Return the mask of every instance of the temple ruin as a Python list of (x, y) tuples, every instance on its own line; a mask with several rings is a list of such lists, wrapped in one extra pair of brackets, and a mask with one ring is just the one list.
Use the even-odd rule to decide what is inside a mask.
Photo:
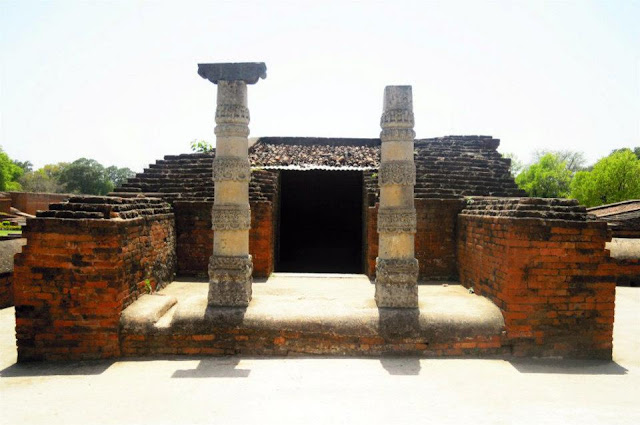
[[(266, 76), (265, 64), (207, 64), (199, 66), (199, 74), (217, 85), (216, 135), (218, 148), (213, 152), (165, 156), (105, 197), (76, 196), (38, 213), (26, 226), (27, 245), (15, 259), (14, 282), (19, 360), (94, 358), (155, 354), (272, 354), (303, 353), (377, 355), (381, 354), (545, 356), (611, 358), (616, 277), (622, 268), (637, 274), (640, 264), (616, 262), (604, 247), (612, 238), (605, 221), (598, 220), (573, 200), (527, 198), (509, 173), (510, 161), (496, 152), (500, 141), (489, 136), (450, 136), (427, 139), (414, 138), (411, 86), (388, 86), (384, 92), (380, 139), (262, 137), (249, 143), (247, 86)], [(263, 320), (252, 306), (252, 278), (266, 279), (275, 272), (365, 274), (375, 286), (375, 302), (359, 326), (338, 321), (327, 315), (307, 326), (276, 317)], [(492, 311), (491, 321), (459, 321), (430, 315), (434, 307), (419, 298), (429, 290), (460, 282), (456, 295)], [(187, 313), (175, 298), (144, 294), (170, 286), (175, 277), (208, 279), (208, 295)]]

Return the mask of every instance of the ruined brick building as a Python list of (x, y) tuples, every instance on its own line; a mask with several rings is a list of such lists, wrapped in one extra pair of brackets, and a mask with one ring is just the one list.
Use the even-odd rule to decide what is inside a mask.
[[(254, 277), (265, 277), (274, 271), (301, 272), (365, 273), (374, 277), (377, 251), (376, 210), (379, 194), (377, 176), (380, 154), (380, 139), (342, 139), (268, 137), (258, 139), (249, 152), (252, 169), (250, 196), (252, 213), (251, 250), (254, 260)], [(463, 207), (465, 197), (476, 196), (512, 197), (525, 195), (515, 184), (509, 170), (510, 163), (497, 152), (499, 140), (484, 136), (451, 136), (442, 138), (415, 140), (415, 156), (417, 175), (415, 193), (418, 222), (416, 245), (421, 279), (456, 279), (455, 228), (456, 217)], [(178, 274), (193, 275), (206, 275), (212, 241), (211, 216), (214, 188), (210, 177), (214, 153), (169, 156), (151, 165), (116, 191), (113, 195), (122, 196), (142, 195), (161, 198), (172, 204), (176, 217)]]
[[(14, 261), (14, 293), (19, 360), (98, 358), (151, 354), (287, 354), (291, 352), (325, 354), (364, 354), (558, 356), (612, 359), (615, 284), (620, 275), (640, 275), (640, 262), (613, 259), (605, 247), (611, 239), (611, 229), (574, 200), (529, 198), (516, 186), (509, 170), (510, 162), (497, 152), (499, 141), (487, 136), (457, 136), (415, 140), (411, 86), (386, 86), (379, 139), (260, 138), (248, 148), (247, 86), (266, 76), (265, 63), (199, 64), (198, 74), (218, 86), (216, 117), (217, 153), (170, 155), (150, 166), (107, 197), (77, 197), (55, 204), (28, 221), (24, 234), (28, 243)], [(297, 327), (274, 311), (257, 321), (252, 304), (252, 277), (267, 277), (274, 271), (288, 272), (363, 273), (375, 280), (375, 308), (367, 307), (366, 319), (342, 310), (308, 321), (304, 311), (298, 318), (310, 326)], [(452, 317), (443, 305), (438, 316), (431, 316), (431, 305), (420, 305), (418, 281), (457, 281), (471, 291), (458, 290), (458, 295), (478, 301), (493, 312), (491, 321), (460, 308)], [(169, 297), (140, 296), (171, 283), (175, 276), (209, 276), (207, 295), (175, 307), (173, 315), (161, 320), (177, 302)]]

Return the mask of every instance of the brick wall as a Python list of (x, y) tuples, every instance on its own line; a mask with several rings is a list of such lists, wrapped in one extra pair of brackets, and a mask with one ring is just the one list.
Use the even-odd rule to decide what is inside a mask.
[(53, 203), (60, 202), (74, 195), (66, 194), (40, 193), (18, 192), (10, 192), (12, 206), (21, 211), (28, 214), (35, 215), (38, 210), (47, 210), (52, 202)]
[[(419, 280), (456, 280), (458, 275), (456, 257), (456, 238), (457, 216), (464, 206), (464, 201), (459, 199), (414, 199), (417, 217), (417, 231), (415, 235), (415, 255), (419, 262)], [(375, 263), (378, 252), (377, 213), (377, 207), (367, 207), (366, 216), (366, 265), (365, 273), (371, 278), (375, 278)]]
[[(208, 264), (213, 248), (213, 234), (211, 216), (212, 201), (174, 201), (174, 208), (176, 219), (176, 229), (178, 268), (178, 275), (208, 277)], [(249, 233), (250, 243), (249, 249), (253, 258), (254, 268), (253, 277), (268, 277), (274, 270), (274, 214), (272, 201), (252, 201), (250, 205), (252, 218), (251, 228)]]
[(476, 293), (490, 298), (503, 311), (508, 341), (514, 356), (557, 356), (611, 359), (616, 276), (614, 268), (604, 244), (611, 238), (606, 223), (599, 221), (587, 221), (583, 208), (568, 200), (542, 200), (533, 198), (509, 200), (474, 200), (474, 204), (459, 215), (458, 263), (461, 283), (467, 287), (473, 287)]
[[(19, 361), (69, 359), (90, 359), (119, 356), (118, 324), (122, 310), (142, 293), (146, 292), (146, 279), (156, 289), (171, 281), (175, 272), (175, 248), (174, 219), (168, 205), (160, 202), (143, 210), (140, 205), (132, 204), (111, 205), (109, 198), (91, 198), (95, 200), (84, 204), (79, 199), (62, 207), (66, 211), (47, 211), (48, 217), (40, 217), (28, 220), (24, 233), (28, 241), (21, 254), (16, 256), (14, 268), (14, 299), (16, 307), (16, 330)], [(98, 219), (96, 211), (106, 206), (110, 207), (109, 218)]]
[(13, 272), (8, 272), (0, 274), (0, 309), (6, 308), (12, 306), (13, 306), (13, 286), (12, 282), (13, 278)]

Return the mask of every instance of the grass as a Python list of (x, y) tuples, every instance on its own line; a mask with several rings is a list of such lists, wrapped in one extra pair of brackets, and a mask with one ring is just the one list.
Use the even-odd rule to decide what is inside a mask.
[(0, 230), (0, 237), (4, 236), (15, 235), (21, 235), (22, 232), (19, 230)]

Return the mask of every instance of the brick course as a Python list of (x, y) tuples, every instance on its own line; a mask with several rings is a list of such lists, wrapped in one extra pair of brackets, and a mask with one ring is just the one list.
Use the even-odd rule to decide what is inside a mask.
[(6, 308), (14, 305), (13, 300), (13, 272), (9, 272), (0, 274), (0, 309)]

